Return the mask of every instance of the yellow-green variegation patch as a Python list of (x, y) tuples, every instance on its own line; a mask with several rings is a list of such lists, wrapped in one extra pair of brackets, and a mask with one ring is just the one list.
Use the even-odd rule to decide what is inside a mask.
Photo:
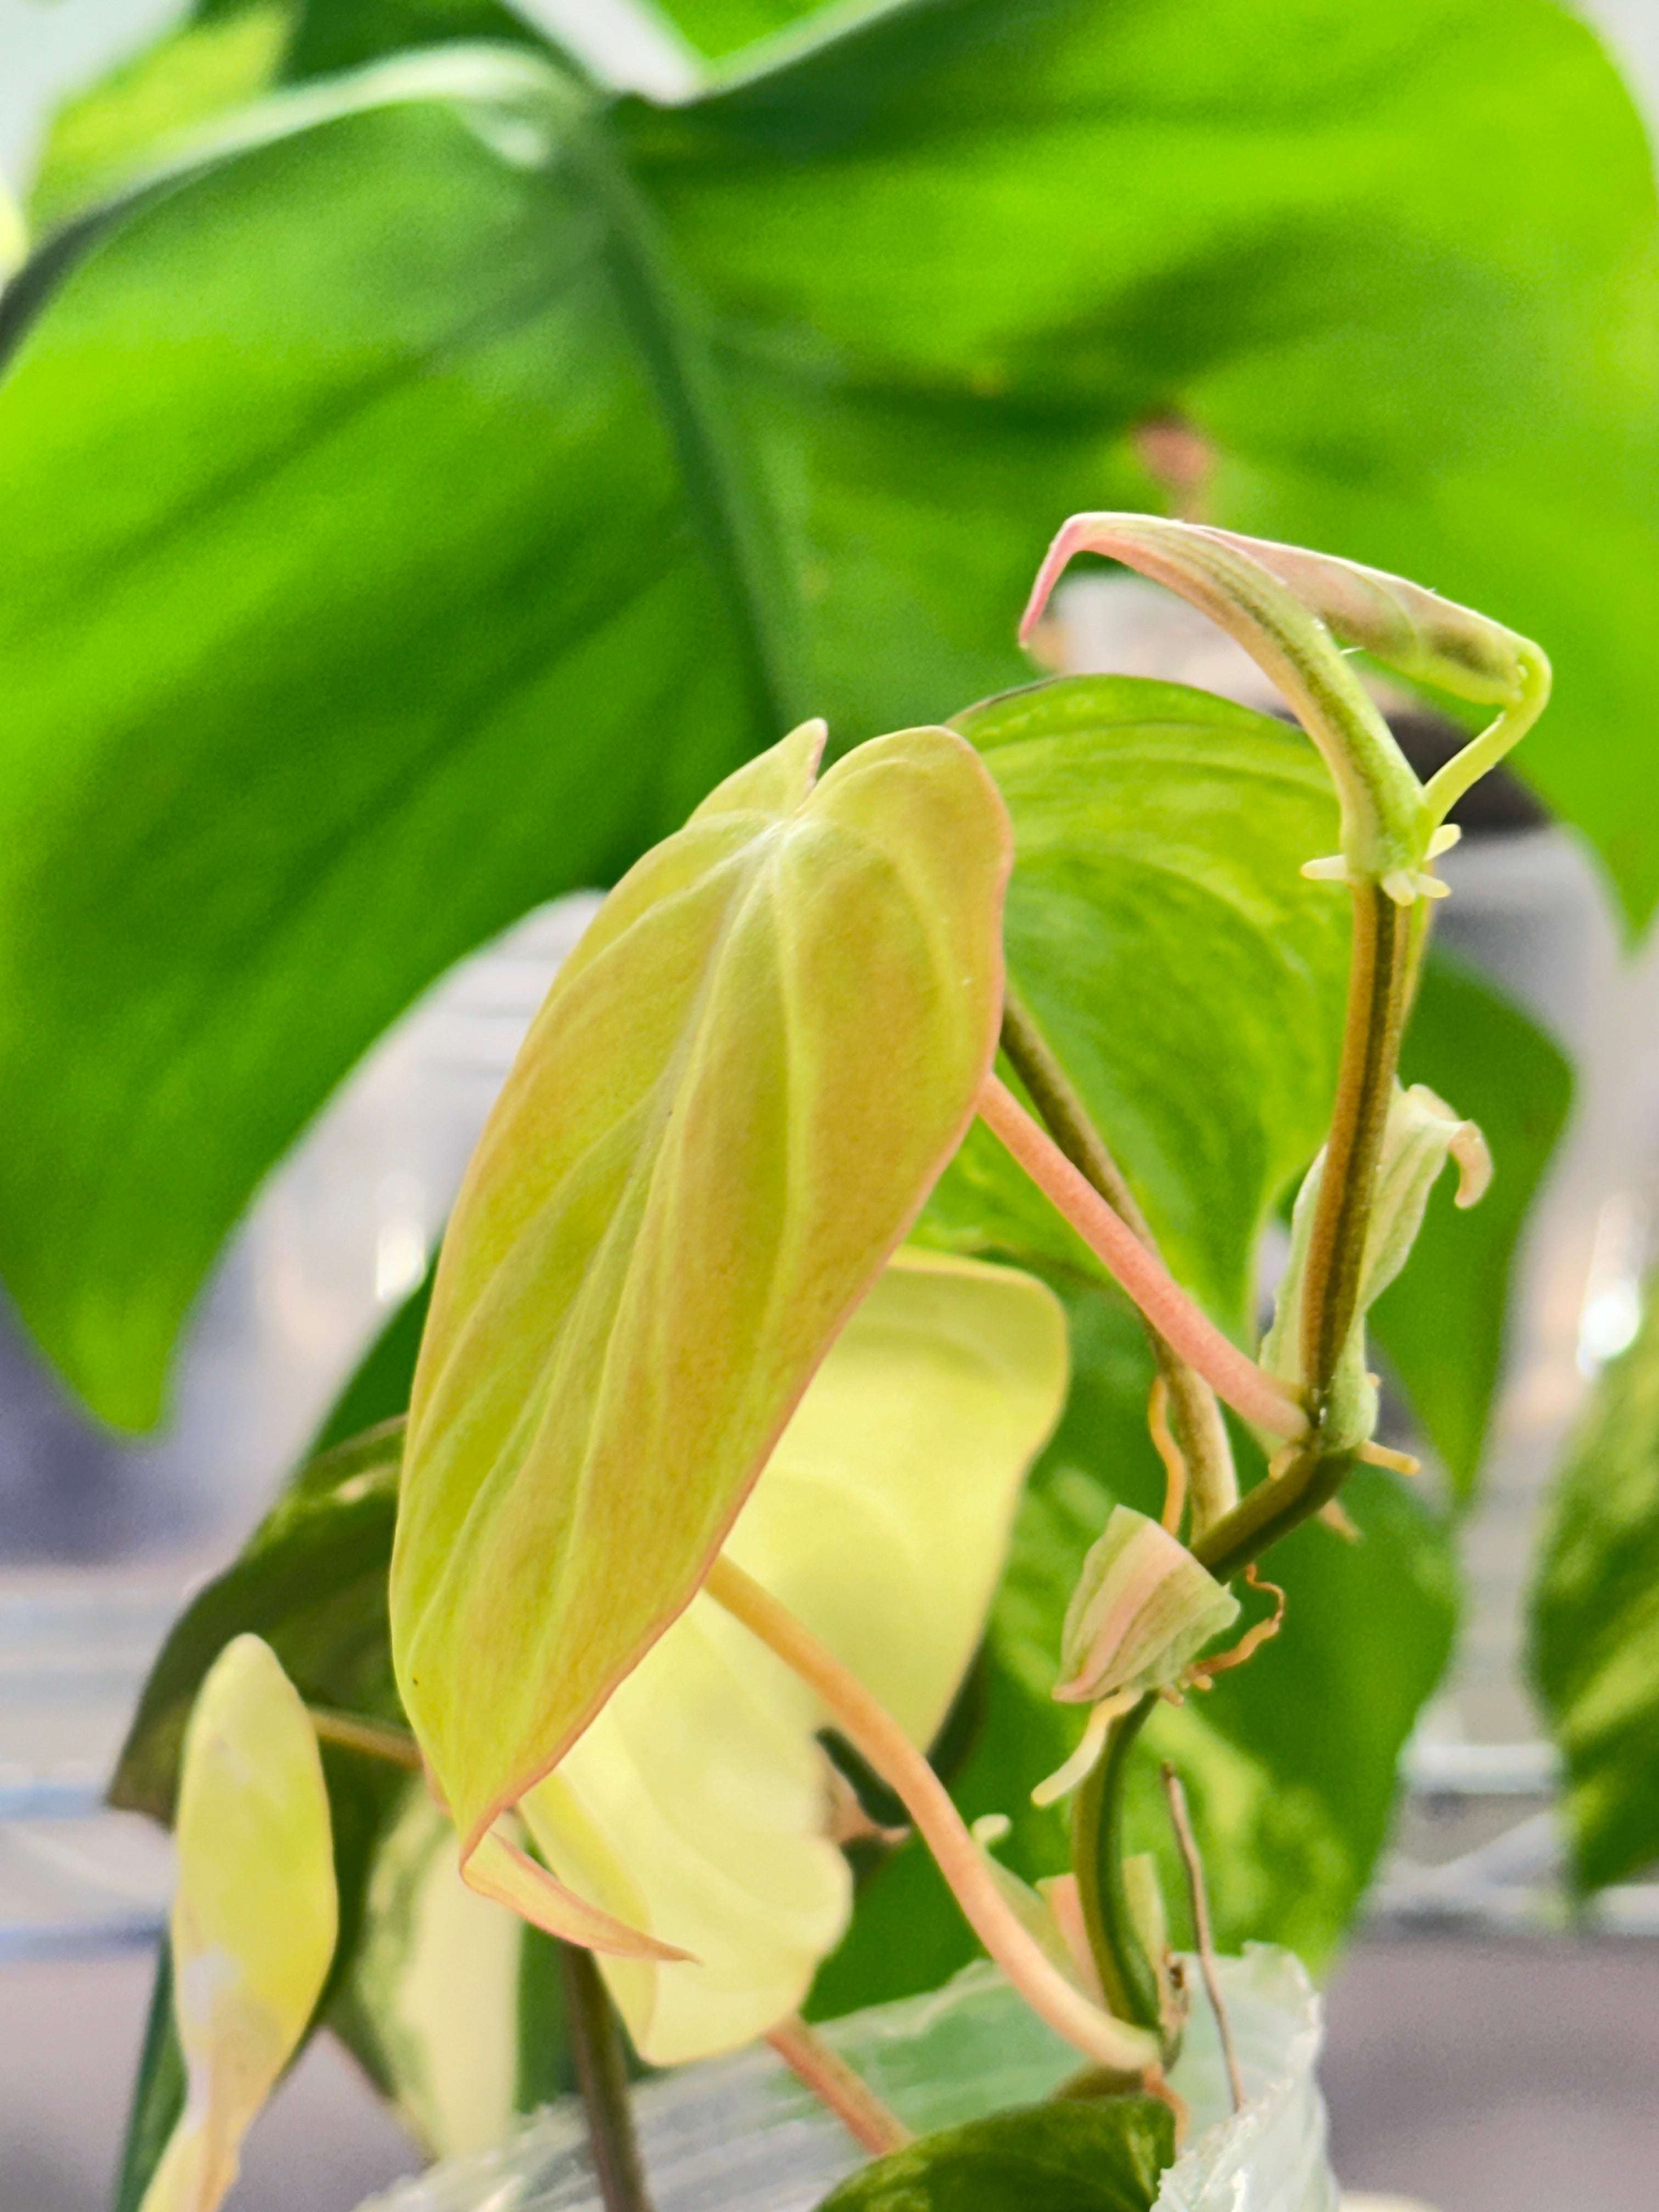
[(335, 1948), (337, 1912), (327, 1796), (314, 1732), (301, 1701), (268, 1645), (244, 1634), (228, 1645), (204, 1680), (187, 1727), (176, 1826), (178, 1883), (171, 1922), (175, 2013), (187, 2080), (186, 2106), (143, 2201), (142, 2212), (213, 2212), (235, 2180), (242, 2138), (299, 2043), (325, 1982)]
[[(810, 1387), (729, 1538), (728, 1554), (792, 1610), (875, 1693), (920, 1746), (936, 1733), (978, 1642), (1000, 1572), (1025, 1468), (1059, 1414), (1067, 1380), (1064, 1317), (1044, 1286), (1010, 1270), (908, 1251), (898, 1255), (851, 1321)], [(522, 1808), (538, 1844), (561, 1880), (619, 1917), (696, 1956), (682, 1963), (601, 1956), (600, 1963), (641, 2055), (663, 2064), (732, 2047), (765, 2032), (798, 2006), (818, 1965), (843, 1933), (850, 1905), (850, 1876), (835, 1833), (846, 1799), (816, 1734), (830, 1722), (811, 1692), (712, 1600), (701, 1595), (614, 1693), (596, 1721)]]
[(374, 2059), (405, 2122), (434, 2157), (447, 2157), (483, 2148), (504, 2136), (514, 2115), (519, 2053), (520, 1980), (526, 1928), (523, 1920), (471, 1889), (460, 1877), (455, 1831), (417, 1782), (376, 1855), (350, 1985), (352, 2003), (372, 2041)]
[(514, 1899), (534, 1875), (488, 1832), (492, 1819), (551, 1768), (691, 1595), (824, 1352), (898, 1241), (966, 1126), (994, 1048), (1001, 989), (1000, 921), (1011, 839), (1000, 799), (969, 746), (938, 728), (903, 732), (862, 745), (814, 784), (823, 728), (810, 724), (732, 777), (617, 885), (555, 983), (481, 1140), (447, 1234), (412, 1400), (390, 1600), (401, 1694), (477, 1879)]

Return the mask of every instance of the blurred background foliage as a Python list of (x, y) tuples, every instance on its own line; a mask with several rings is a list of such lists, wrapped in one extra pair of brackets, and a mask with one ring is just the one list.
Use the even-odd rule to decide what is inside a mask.
[[(1650, 153), (1616, 73), (1584, 27), (1540, 0), (921, 0), (815, 11), (769, 0), (673, 0), (654, 27), (683, 88), (672, 100), (609, 82), (589, 14), (485, 0), (204, 0), (170, 33), (61, 112), (28, 200), (35, 254), (0, 302), (0, 1270), (46, 1353), (107, 1422), (153, 1423), (191, 1302), (252, 1193), (368, 1046), (439, 973), (540, 901), (615, 877), (734, 765), (815, 712), (842, 747), (883, 728), (960, 716), (1003, 783), (1020, 833), (1010, 957), (1182, 1266), (1226, 1326), (1248, 1330), (1255, 1237), (1307, 1157), (1327, 1102), (1343, 945), (1335, 908), (1285, 903), (1326, 803), (1299, 741), (1243, 710), (1098, 684), (1048, 732), (1095, 779), (1059, 803), (972, 702), (1030, 679), (1012, 624), (1048, 536), (1076, 508), (1170, 505), (1144, 434), (1174, 417), (1211, 455), (1206, 517), (1401, 570), (1544, 641), (1558, 668), (1556, 702), (1516, 767), (1599, 853), (1634, 932), (1659, 897), (1650, 642), (1659, 574), (1659, 277)], [(1316, 1526), (1285, 1547), (1286, 1630), (1249, 1668), (1158, 1723), (1190, 1786), (1226, 1942), (1273, 1934), (1324, 1960), (1366, 1884), (1387, 1826), (1399, 1751), (1449, 1650), (1458, 1595), (1446, 1519), (1385, 1474), (1356, 1486), (1357, 1547)], [(986, 1652), (938, 1754), (967, 1809), (1012, 1814), (1009, 1863), (1034, 1875), (1058, 1863), (1057, 1829), (1024, 1796), (1070, 1743), (1048, 1691), (1063, 1601), (1108, 1501), (1153, 1497), (1144, 1347), (1114, 1294), (970, 1143), (929, 1211), (927, 1236), (1034, 1266), (1069, 1299), (1073, 1401), (1035, 1479)], [(1570, 1096), (1556, 1048), (1482, 981), (1432, 963), (1404, 1065), (1487, 1127), (1501, 1172), (1472, 1221), (1437, 1196), (1417, 1260), (1377, 1310), (1376, 1337), (1458, 1499), (1473, 1494), (1501, 1353), (1508, 1267)], [(1538, 1669), (1573, 1757), (1583, 1879), (1601, 1882), (1659, 1850), (1659, 1799), (1606, 1783), (1659, 1738), (1659, 1679), (1596, 1613), (1615, 1562), (1620, 1621), (1640, 1623), (1659, 1583), (1658, 1412), (1638, 1350), (1572, 1474), (1540, 1606)], [(390, 1511), (305, 1474), (223, 1584), (198, 1600), (165, 1655), (122, 1772), (127, 1800), (165, 1810), (177, 1702), (237, 1627), (258, 1625), (322, 1701), (387, 1710), (377, 1562)], [(943, 1891), (909, 1847), (867, 1869), (852, 1936), (819, 1982), (820, 2012), (926, 1985), (965, 1955)], [(416, 1332), (405, 1315), (369, 1360), (326, 1442), (401, 1410)], [(401, 1801), (332, 1760), (360, 1905)], [(350, 1635), (301, 1607), (322, 1556), (336, 1542)], [(379, 2045), (343, 1954), (331, 2005), (365, 2052)], [(1226, 963), (1198, 884), (1231, 871)], [(1219, 714), (1225, 741), (1194, 762), (1193, 727)]]

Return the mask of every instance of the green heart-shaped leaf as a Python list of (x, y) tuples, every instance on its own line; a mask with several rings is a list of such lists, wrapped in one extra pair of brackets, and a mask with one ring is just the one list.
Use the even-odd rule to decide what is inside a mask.
[[(173, 1819), (185, 1726), (202, 1684), (221, 1653), (239, 1634), (255, 1633), (269, 1644), (302, 1696), (321, 1705), (398, 1723), (402, 1720), (386, 1647), (384, 1595), (403, 1437), (401, 1422), (388, 1422), (325, 1453), (301, 1468), (231, 1565), (200, 1590), (175, 1621), (147, 1680), (111, 1783), (111, 1802), (167, 1824)], [(373, 1786), (384, 1778), (356, 1764), (351, 1773)]]
[(729, 780), (615, 890), (554, 984), (481, 1140), (447, 1233), (411, 1404), (391, 1599), (393, 1649), (404, 1702), (469, 1850), (497, 1813), (546, 1774), (693, 1592), (826, 1349), (897, 1243), (966, 1126), (992, 1054), (1001, 995), (1000, 909), (1010, 842), (1003, 806), (970, 747), (942, 729), (903, 732), (858, 748), (813, 787), (823, 725), (806, 726)]
[[(1005, 919), (1009, 976), (1133, 1184), (1175, 1274), (1229, 1325), (1243, 1323), (1255, 1237), (1267, 1208), (1320, 1143), (1334, 1085), (1349, 933), (1346, 900), (1297, 872), (1336, 840), (1336, 805), (1322, 766), (1305, 738), (1272, 720), (1194, 690), (1127, 678), (1079, 678), (1038, 685), (975, 707), (955, 723), (982, 752), (1015, 824), (1016, 860)], [(982, 1129), (975, 1129), (927, 1212), (930, 1231), (951, 1244), (1064, 1260), (1097, 1273), (1097, 1264)]]
[(1158, 2194), (1161, 2173), (1175, 2157), (1173, 2113), (1166, 2104), (1139, 2095), (1096, 2103), (1060, 2101), (972, 2121), (917, 2142), (853, 2175), (823, 2200), (819, 2212), (1148, 2212)]

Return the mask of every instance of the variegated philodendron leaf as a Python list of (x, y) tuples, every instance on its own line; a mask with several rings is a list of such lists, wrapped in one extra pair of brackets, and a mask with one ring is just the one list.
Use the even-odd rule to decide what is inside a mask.
[(241, 2139), (300, 2042), (326, 1978), (335, 1949), (337, 1911), (326, 1791), (313, 1729), (303, 1705), (268, 1645), (246, 1634), (227, 1646), (205, 1679), (186, 1732), (176, 1827), (178, 1881), (171, 1922), (175, 2016), (188, 2081), (185, 2106), (143, 2199), (142, 2212), (213, 2212), (237, 2178)]
[[(935, 1735), (981, 1635), (1026, 1469), (1064, 1403), (1067, 1363), (1064, 1316), (1046, 1287), (1013, 1271), (908, 1250), (899, 1254), (848, 1324), (803, 1399), (727, 1540), (728, 1555), (783, 1602), (872, 1691), (920, 1747)], [(598, 1718), (521, 1808), (538, 1845), (560, 1879), (616, 1916), (689, 1954), (690, 1962), (599, 1958), (641, 2054), (661, 2064), (732, 2047), (763, 2033), (799, 2005), (818, 1965), (846, 1929), (852, 1885), (836, 1831), (848, 1802), (816, 1735), (830, 1720), (806, 1686), (711, 1599), (701, 1595), (615, 1692)]]
[[(1455, 1203), (1465, 1209), (1477, 1203), (1491, 1182), (1492, 1158), (1478, 1126), (1456, 1115), (1427, 1085), (1395, 1086), (1390, 1104), (1366, 1237), (1354, 1321), (1332, 1382), (1322, 1433), (1331, 1451), (1357, 1447), (1370, 1438), (1377, 1416), (1376, 1385), (1366, 1370), (1364, 1316), (1370, 1308), (1401, 1272), (1421, 1227), (1429, 1195), (1449, 1158), (1460, 1169)], [(1261, 1361), (1268, 1372), (1299, 1389), (1306, 1384), (1302, 1348), (1303, 1304), (1309, 1245), (1317, 1210), (1324, 1156), (1322, 1152), (1310, 1170), (1294, 1205), (1291, 1256), (1277, 1293), (1274, 1321), (1261, 1346)]]
[(365, 1925), (349, 1985), (353, 2009), (372, 2039), (374, 2057), (404, 2118), (434, 2155), (444, 2157), (483, 2148), (504, 2136), (514, 2115), (519, 2060), (520, 1988), (526, 1928), (522, 1919), (470, 1888), (460, 1877), (455, 1830), (417, 1782), (377, 1851), (366, 1902)]
[(628, 1932), (598, 1923), (489, 1831), (494, 1817), (551, 1769), (693, 1594), (817, 1365), (895, 1247), (967, 1125), (994, 1050), (1001, 994), (1000, 913), (1012, 841), (1001, 799), (970, 746), (939, 728), (902, 732), (860, 746), (814, 785), (824, 726), (810, 724), (731, 777), (614, 890), (549, 994), (479, 1144), (447, 1231), (412, 1397), (390, 1599), (394, 1657), (404, 1705), (461, 1836), (470, 1878), (583, 1942), (629, 1948)]
[[(1330, 556), (1203, 526), (1142, 514), (1103, 513), (1073, 515), (1054, 538), (1030, 596), (1024, 630), (1028, 635), (1069, 560), (1085, 550), (1118, 559), (1186, 598), (1236, 640), (1275, 682), (1324, 759), (1342, 804), (1342, 854), (1313, 860), (1307, 872), (1343, 881), (1375, 880), (1401, 905), (1445, 892), (1430, 865), (1458, 836), (1441, 824), (1454, 802), (1525, 733), (1548, 701), (1552, 672), (1541, 648), (1498, 623), (1398, 576)], [(1359, 647), (1404, 677), (1500, 711), (1492, 726), (1422, 787), (1341, 648)]]

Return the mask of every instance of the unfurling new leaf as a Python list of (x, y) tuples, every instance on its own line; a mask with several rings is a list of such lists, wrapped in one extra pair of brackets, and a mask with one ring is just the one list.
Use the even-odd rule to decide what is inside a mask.
[[(1034, 586), (1024, 628), (1029, 633), (1069, 560), (1083, 550), (1111, 556), (1181, 594), (1232, 636), (1277, 684), (1325, 761), (1342, 804), (1342, 856), (1313, 864), (1318, 873), (1351, 881), (1376, 880), (1401, 904), (1444, 893), (1429, 865), (1456, 836), (1439, 827), (1455, 800), (1523, 735), (1548, 702), (1551, 668), (1540, 648), (1486, 617), (1400, 577), (1340, 558), (1209, 527), (1138, 514), (1075, 514), (1057, 534)], [(1341, 648), (1360, 647), (1400, 674), (1501, 710), (1493, 724), (1423, 787)]]

